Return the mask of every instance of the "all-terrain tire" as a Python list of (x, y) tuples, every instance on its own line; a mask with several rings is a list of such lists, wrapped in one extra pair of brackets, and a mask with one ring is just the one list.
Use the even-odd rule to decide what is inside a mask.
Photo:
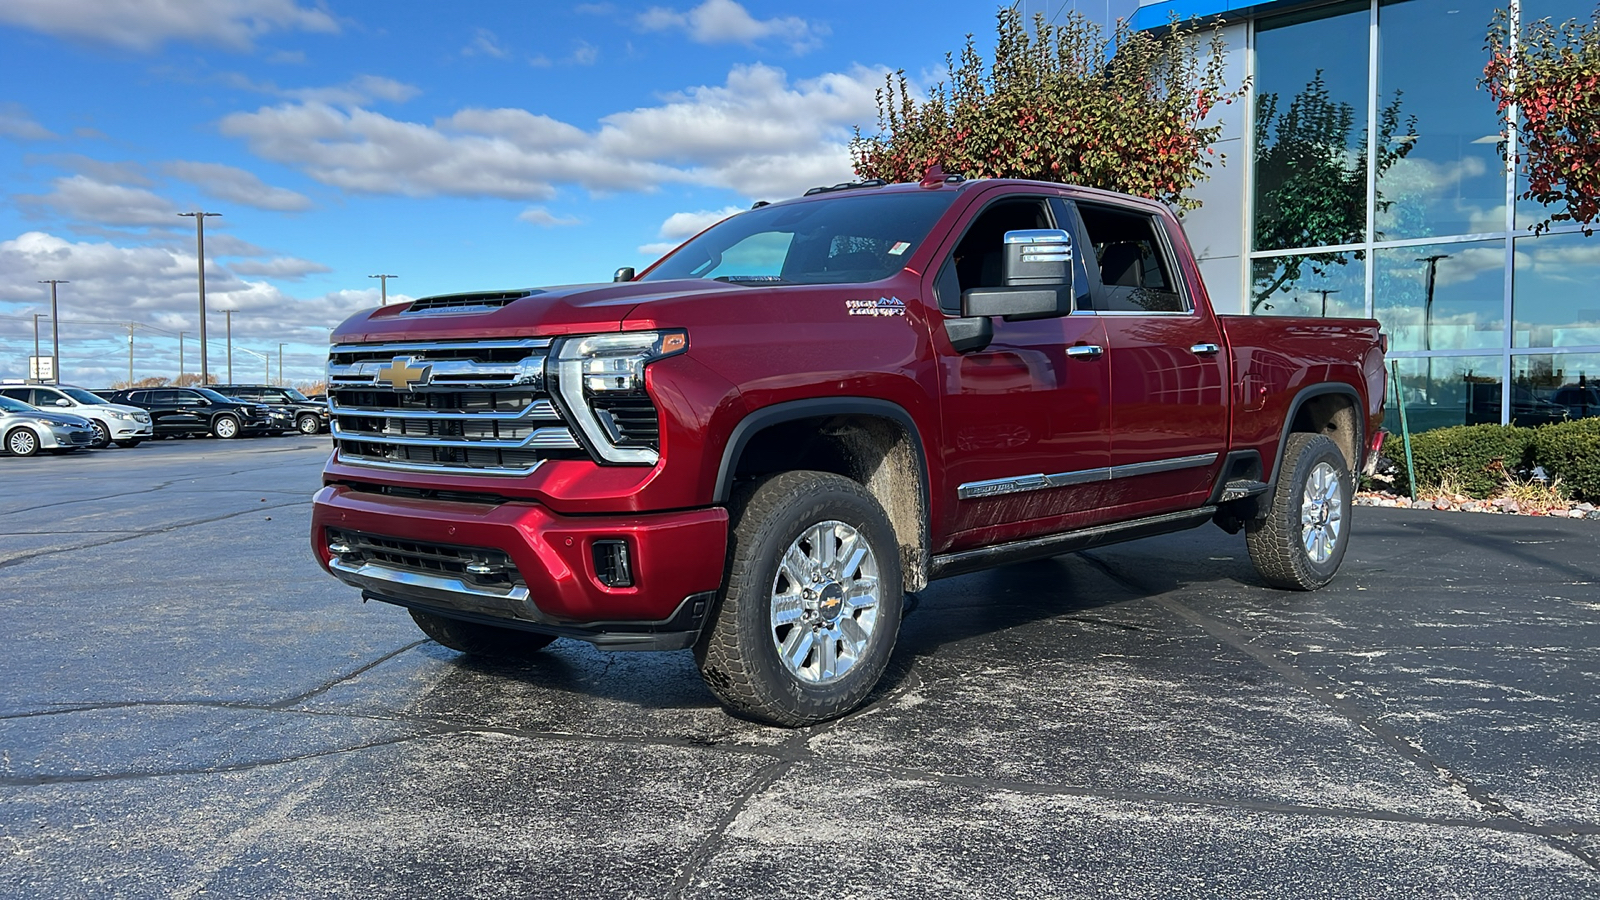
[(903, 586), (899, 549), (891, 523), (877, 500), (861, 484), (837, 475), (812, 470), (775, 474), (740, 492), (733, 502), (727, 579), (693, 652), (704, 681), (731, 713), (765, 723), (793, 728), (833, 718), (859, 707), (877, 683), (893, 650), (901, 618)]
[(539, 651), (555, 640), (554, 636), (512, 628), (500, 627), (437, 615), (412, 609), (410, 613), (415, 623), (429, 638), (450, 649), (472, 656), (488, 658), (518, 658)]
[(1314, 590), (1328, 583), (1339, 568), (1348, 545), (1354, 481), (1344, 456), (1335, 443), (1325, 435), (1294, 433), (1287, 441), (1267, 516), (1246, 523), (1246, 538), (1251, 560), (1261, 577), (1272, 587), (1294, 590)]

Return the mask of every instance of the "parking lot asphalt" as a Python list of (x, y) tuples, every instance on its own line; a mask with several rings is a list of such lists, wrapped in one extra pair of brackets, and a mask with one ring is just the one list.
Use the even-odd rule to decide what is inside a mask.
[(884, 684), (867, 708), (833, 723), (787, 732), (729, 718), (700, 683), (690, 654), (609, 654), (566, 640), (520, 665), (477, 664), (422, 638), (402, 609), (361, 600), (315, 567), (308, 546), (309, 505), (329, 443), (324, 436), (167, 442), (63, 457), (0, 458), (0, 892), (9, 897), (1209, 897), (1597, 897), (1600, 884), (1600, 530), (1593, 522), (1359, 508), (1342, 574), (1321, 592), (1288, 594), (1260, 586), (1239, 537), (1206, 528), (935, 583), (907, 621)]

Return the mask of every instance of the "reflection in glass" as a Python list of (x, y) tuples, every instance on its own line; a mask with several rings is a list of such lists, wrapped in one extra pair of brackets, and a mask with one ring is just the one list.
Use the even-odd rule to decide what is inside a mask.
[(1360, 251), (1253, 259), (1251, 309), (1252, 314), (1319, 317), (1365, 317), (1365, 254)]
[(1515, 246), (1513, 309), (1515, 347), (1545, 347), (1600, 346), (1600, 251), (1600, 233), (1586, 239), (1580, 232), (1517, 238)]
[(1364, 240), (1366, 223), (1366, 169), (1367, 69), (1370, 9), (1367, 3), (1350, 3), (1258, 21), (1256, 28), (1255, 207), (1254, 250), (1276, 250), (1344, 244)]
[(1403, 100), (1404, 129), (1387, 134), (1387, 148), (1399, 156), (1378, 169), (1377, 239), (1384, 240), (1505, 231), (1505, 175), (1498, 148), (1500, 124), (1494, 102), (1477, 86), (1484, 66), (1483, 38), (1490, 19), (1505, 0), (1384, 0), (1379, 13), (1379, 95), (1398, 108)]
[[(1591, 22), (1596, 12), (1596, 0), (1522, 0), (1520, 17), (1524, 27), (1542, 19), (1549, 19), (1555, 26), (1574, 18), (1580, 22)], [(1552, 210), (1548, 210), (1536, 201), (1520, 199), (1528, 188), (1527, 182), (1519, 166), (1517, 175), (1516, 192), (1517, 226), (1519, 230), (1531, 229), (1535, 223), (1542, 221)]]
[(1489, 241), (1383, 249), (1375, 252), (1374, 287), (1374, 314), (1389, 335), (1392, 350), (1458, 350), (1503, 347), (1504, 335), (1504, 241)]
[[(1444, 427), (1467, 424), (1500, 423), (1501, 387), (1503, 376), (1503, 360), (1497, 356), (1475, 357), (1441, 357), (1400, 359), (1398, 386), (1403, 399), (1408, 426), (1413, 433)], [(1391, 384), (1384, 425), (1385, 429), (1395, 433), (1400, 431), (1400, 417), (1394, 401), (1396, 386)]]
[(1514, 356), (1512, 362), (1514, 401), (1513, 414), (1517, 412), (1517, 398), (1526, 397), (1530, 402), (1530, 411), (1549, 416), (1553, 419), (1569, 418), (1573, 419), (1600, 416), (1600, 354), (1544, 354)]

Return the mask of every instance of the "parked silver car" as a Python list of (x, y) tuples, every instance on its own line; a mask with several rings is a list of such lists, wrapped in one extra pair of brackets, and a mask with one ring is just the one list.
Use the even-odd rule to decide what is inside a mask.
[(114, 442), (120, 447), (131, 448), (153, 437), (151, 417), (146, 410), (111, 402), (82, 388), (69, 385), (0, 384), (0, 395), (49, 411), (62, 411), (89, 419), (97, 432), (95, 448), (105, 447)]
[(8, 397), (0, 396), (0, 442), (6, 451), (15, 456), (32, 456), (42, 449), (54, 452), (67, 452), (92, 446), (97, 436), (93, 424), (86, 418), (65, 413), (46, 411)]

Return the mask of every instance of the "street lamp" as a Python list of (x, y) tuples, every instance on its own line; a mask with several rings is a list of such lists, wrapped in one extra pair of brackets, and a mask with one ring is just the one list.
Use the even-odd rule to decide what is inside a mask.
[(205, 262), (203, 240), (203, 223), (205, 217), (219, 217), (220, 213), (197, 211), (186, 213), (179, 213), (179, 217), (191, 217), (195, 219), (197, 239), (197, 259), (200, 321), (199, 326), (200, 356), (200, 383), (202, 387), (209, 383), (208, 374), (207, 337), (205, 287)]
[(398, 275), (388, 274), (376, 274), (367, 276), (370, 278), (376, 278), (380, 280), (381, 300), (381, 305), (386, 305), (386, 290), (387, 280), (393, 278), (398, 278)]
[(39, 321), (45, 314), (33, 314), (34, 338), (34, 351), (33, 375), (37, 381), (43, 379), (37, 379), (38, 371), (38, 360), (40, 357), (40, 344)]
[(57, 285), (69, 283), (69, 281), (54, 279), (38, 281), (42, 284), (49, 284), (51, 289), (51, 309), (53, 344), (53, 350), (51, 379), (53, 383), (60, 384), (59, 343), (59, 322), (57, 302)]
[(1421, 258), (1416, 258), (1416, 261), (1427, 263), (1428, 267), (1425, 285), (1425, 296), (1424, 349), (1431, 350), (1431, 310), (1434, 300), (1436, 281), (1436, 269), (1439, 261), (1450, 258), (1450, 254), (1436, 254)]
[(1321, 317), (1326, 318), (1327, 314), (1327, 298), (1329, 294), (1341, 292), (1339, 289), (1318, 289), (1310, 292), (1317, 293), (1321, 295)]
[(187, 332), (181, 331), (178, 333), (179, 341), (180, 369), (179, 376), (179, 384), (181, 385), (184, 374), (184, 340)]

